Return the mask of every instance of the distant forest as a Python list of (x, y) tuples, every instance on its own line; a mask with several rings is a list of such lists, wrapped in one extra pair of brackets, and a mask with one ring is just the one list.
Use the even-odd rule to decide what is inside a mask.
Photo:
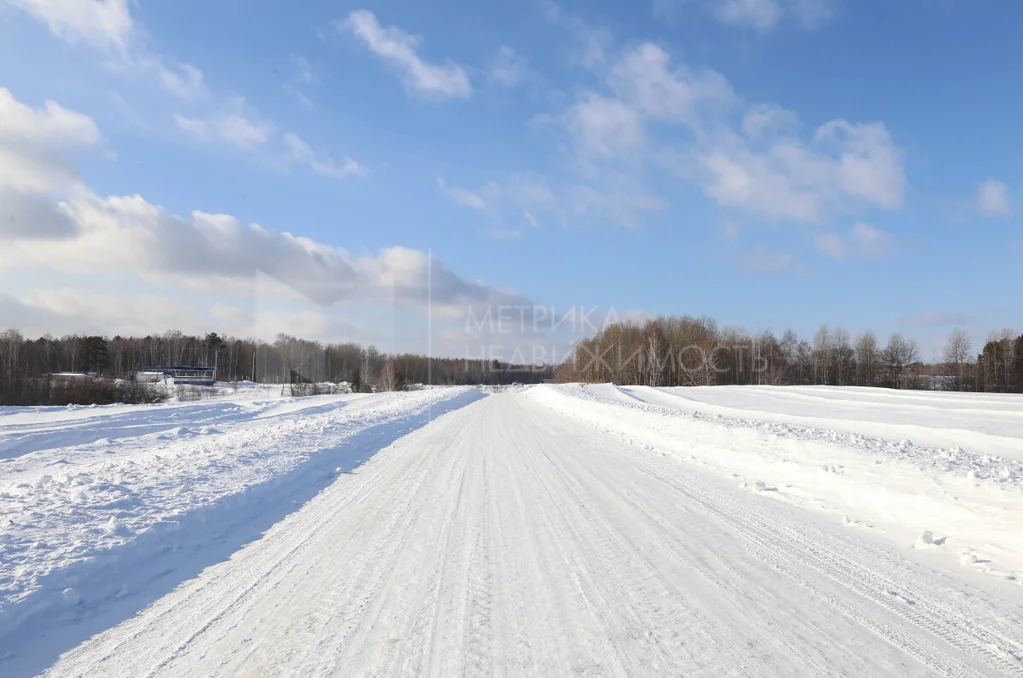
[[(177, 331), (143, 337), (78, 336), (26, 338), (14, 328), (0, 332), (0, 404), (59, 404), (96, 399), (94, 391), (65, 395), (55, 394), (51, 382), (64, 380), (60, 373), (85, 373), (127, 381), (142, 367), (190, 365), (215, 366), (220, 381), (251, 381), (288, 384), (304, 384), (349, 382), (353, 391), (402, 390), (409, 384), (483, 384), (536, 383), (553, 377), (554, 366), (513, 365), (497, 361), (435, 358), (409, 354), (386, 354), (354, 343), (324, 344), (281, 334), (272, 342), (224, 337), (212, 332), (203, 336), (190, 336)], [(155, 396), (144, 389), (123, 389), (115, 393), (111, 391), (99, 401), (148, 401)]]
[(666, 386), (709, 385), (846, 385), (997, 392), (1023, 392), (1023, 336), (1007, 330), (992, 335), (976, 353), (967, 334), (960, 330), (950, 333), (941, 362), (923, 362), (915, 342), (895, 333), (883, 345), (871, 331), (854, 337), (841, 328), (822, 327), (809, 342), (789, 329), (779, 338), (769, 331), (753, 335), (737, 329), (720, 329), (712, 318), (661, 317), (643, 324), (619, 323), (608, 325), (591, 338), (577, 342), (570, 358), (560, 365), (516, 365), (479, 359), (435, 358), (411, 354), (389, 354), (353, 343), (325, 344), (281, 334), (272, 342), (224, 337), (214, 333), (194, 337), (175, 330), (143, 337), (78, 336), (25, 338), (15, 328), (0, 332), (0, 404), (60, 404), (66, 402), (146, 401), (157, 396), (145, 389), (125, 388), (102, 396), (92, 391), (56, 396), (52, 385), (61, 373), (83, 373), (129, 382), (137, 369), (153, 366), (190, 365), (216, 366), (219, 380), (299, 384), (348, 382), (354, 391), (400, 390), (411, 384), (487, 384), (536, 383), (547, 379)]
[(594, 337), (577, 343), (572, 357), (556, 369), (558, 381), (608, 382), (662, 386), (721, 385), (845, 385), (994, 392), (1023, 392), (1023, 336), (1009, 330), (993, 334), (976, 354), (969, 337), (962, 329), (950, 333), (940, 363), (924, 363), (916, 342), (893, 333), (883, 345), (871, 331), (854, 337), (841, 328), (821, 327), (810, 343), (789, 329), (780, 338), (769, 332), (752, 335), (736, 329), (719, 329), (711, 318), (662, 317), (642, 324), (618, 323), (607, 326)]

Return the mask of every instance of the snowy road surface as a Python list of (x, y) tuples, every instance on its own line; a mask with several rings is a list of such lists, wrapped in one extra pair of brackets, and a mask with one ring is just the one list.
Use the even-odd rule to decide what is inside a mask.
[[(796, 485), (750, 484), (702, 459), (704, 439), (716, 436), (723, 455), (738, 440), (761, 469), (785, 465), (757, 447), (802, 445), (805, 452), (825, 446), (827, 454), (870, 457), (882, 451), (677, 417), (566, 388), (542, 387), (458, 402), (445, 414), (399, 438), (349, 474), (341, 474), (316, 495), (231, 556), (77, 646), (61, 647), (60, 626), (73, 628), (89, 601), (76, 601), (46, 637), (21, 638), (0, 670), (11, 676), (48, 666), (51, 676), (339, 675), (1018, 675), (1023, 674), (1023, 589), (1016, 578), (949, 555), (951, 536), (910, 547), (896, 528), (838, 519), (828, 506), (808, 504)], [(1020, 489), (971, 477), (985, 491), (1014, 492), (1017, 527)], [(885, 461), (890, 475), (913, 472), (915, 461)], [(23, 659), (56, 649), (69, 651), (39, 666)], [(636, 437), (645, 431), (663, 447)]]

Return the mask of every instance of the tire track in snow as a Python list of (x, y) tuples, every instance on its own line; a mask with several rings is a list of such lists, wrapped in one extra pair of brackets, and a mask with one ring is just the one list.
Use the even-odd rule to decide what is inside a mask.
[[(905, 568), (897, 569), (891, 563), (890, 554), (829, 535), (811, 526), (801, 524), (797, 529), (783, 523), (773, 523), (718, 494), (711, 495), (679, 474), (656, 471), (656, 452), (644, 450), (638, 458), (637, 468), (696, 501), (710, 514), (724, 521), (755, 550), (759, 558), (780, 573), (798, 582), (883, 638), (908, 652), (944, 675), (978, 675), (958, 662), (944, 657), (939, 649), (925, 647), (891, 624), (876, 621), (867, 613), (859, 611), (796, 572), (792, 563), (808, 566), (821, 575), (867, 599), (973, 657), (981, 656), (989, 667), (1023, 676), (1023, 642), (1010, 639), (1003, 629), (1023, 625), (1017, 616), (1000, 610), (993, 616), (987, 611), (973, 610), (985, 623), (978, 626), (976, 617), (970, 618), (928, 595), (924, 586), (909, 588), (905, 582), (911, 573)], [(866, 563), (886, 563), (885, 573), (867, 567)], [(620, 434), (620, 440), (630, 442), (627, 436)]]
[[(984, 653), (977, 641), (992, 640), (1001, 648), (1020, 639), (1020, 630), (990, 618), (1010, 606), (932, 572), (902, 564), (892, 552), (815, 527), (812, 514), (740, 490), (678, 462), (625, 443), (616, 436), (559, 415), (522, 394), (500, 394), (446, 416), (396, 442), (351, 476), (346, 476), (257, 541), (134, 618), (75, 649), (53, 672), (131, 676), (161, 664), (165, 673), (201, 675), (544, 675), (589, 674), (876, 675), (969, 675), (1013, 672), (1013, 664)], [(885, 590), (908, 596), (931, 586), (912, 606)], [(958, 628), (970, 620), (978, 629)]]

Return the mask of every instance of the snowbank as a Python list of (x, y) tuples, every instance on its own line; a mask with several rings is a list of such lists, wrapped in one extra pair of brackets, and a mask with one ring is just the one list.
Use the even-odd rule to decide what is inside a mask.
[[(802, 416), (817, 422), (818, 427), (784, 423), (779, 412), (770, 417), (748, 418), (656, 405), (656, 389), (602, 385), (537, 386), (528, 395), (548, 407), (657, 454), (669, 455), (734, 478), (741, 487), (831, 515), (852, 528), (872, 529), (899, 546), (966, 563), (980, 571), (1023, 583), (1023, 531), (1019, 528), (1023, 509), (1023, 461), (985, 452), (983, 433), (964, 431), (955, 447), (930, 447), (911, 440), (875, 436), (829, 428), (832, 421), (807, 405)], [(850, 411), (856, 411), (857, 389), (833, 388), (824, 395), (838, 406), (844, 393), (850, 391)], [(737, 401), (758, 398), (755, 386), (729, 390)], [(874, 433), (894, 432), (883, 422), (859, 428)], [(941, 420), (942, 413), (919, 411), (919, 420)], [(1001, 430), (1008, 447), (1020, 443), (1005, 434), (1014, 432), (1010, 425)], [(921, 548), (920, 534), (931, 532), (931, 541)], [(999, 415), (990, 413), (978, 420), (990, 422)], [(872, 400), (880, 400), (884, 392), (871, 394)], [(901, 394), (892, 392), (895, 407)]]
[(175, 569), (174, 582), (229, 554), (324, 487), (338, 473), (348, 472), (387, 444), (439, 414), (484, 396), (471, 388), (451, 388), (418, 392), (314, 397), (265, 401), (241, 399), (141, 407), (23, 408), (0, 418), (0, 638), (10, 639), (15, 629), (26, 634), (54, 613), (76, 614), (81, 603), (126, 596), (130, 587), (145, 588)]

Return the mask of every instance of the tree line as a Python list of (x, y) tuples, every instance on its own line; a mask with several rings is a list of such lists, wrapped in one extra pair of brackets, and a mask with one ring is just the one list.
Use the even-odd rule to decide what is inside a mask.
[(213, 366), (220, 381), (249, 381), (288, 384), (335, 383), (348, 382), (354, 391), (383, 390), (403, 390), (407, 384), (427, 383), (440, 385), (534, 383), (553, 376), (553, 366), (514, 365), (493, 360), (436, 358), (413, 354), (389, 354), (354, 343), (325, 344), (281, 334), (272, 342), (223, 336), (213, 332), (200, 336), (187, 335), (177, 330), (143, 337), (115, 337), (69, 335), (57, 338), (48, 335), (34, 339), (24, 337), (16, 328), (0, 332), (0, 404), (26, 404), (25, 386), (37, 386), (40, 380), (52, 380), (62, 373), (83, 373), (112, 379), (129, 380), (141, 368), (164, 366)]
[(870, 330), (855, 337), (842, 328), (822, 326), (809, 342), (788, 329), (779, 337), (769, 331), (753, 334), (734, 328), (719, 328), (713, 319), (673, 316), (656, 318), (645, 323), (619, 322), (606, 326), (592, 338), (576, 343), (572, 356), (556, 369), (556, 380), (666, 386), (725, 385), (845, 385), (1003, 392), (1023, 392), (1023, 336), (1008, 330), (992, 335), (977, 355), (973, 353), (969, 334), (956, 329), (948, 338), (941, 362), (925, 363), (916, 342), (894, 333), (883, 344)]
[[(779, 337), (770, 332), (751, 334), (735, 328), (719, 328), (714, 319), (670, 316), (642, 323), (620, 322), (607, 325), (593, 337), (576, 343), (570, 358), (559, 365), (513, 365), (492, 360), (425, 357), (417, 354), (389, 354), (351, 342), (326, 344), (281, 334), (272, 342), (223, 336), (213, 332), (200, 337), (175, 331), (141, 337), (68, 336), (25, 338), (15, 328), (0, 332), (0, 404), (63, 403), (53, 395), (52, 381), (61, 373), (86, 373), (129, 382), (136, 371), (145, 367), (180, 365), (216, 366), (219, 380), (291, 384), (348, 382), (354, 391), (399, 390), (416, 383), (440, 385), (534, 383), (547, 379), (666, 386), (709, 385), (848, 385), (1023, 393), (1023, 336), (1007, 329), (990, 336), (978, 353), (974, 353), (969, 335), (960, 329), (950, 333), (941, 362), (925, 363), (915, 342), (895, 333), (883, 343), (869, 330), (855, 337), (840, 327), (822, 326), (808, 342), (789, 329)], [(145, 401), (152, 396), (142, 390), (123, 389), (103, 396), (109, 400)], [(88, 391), (75, 397), (96, 401), (100, 396)]]

